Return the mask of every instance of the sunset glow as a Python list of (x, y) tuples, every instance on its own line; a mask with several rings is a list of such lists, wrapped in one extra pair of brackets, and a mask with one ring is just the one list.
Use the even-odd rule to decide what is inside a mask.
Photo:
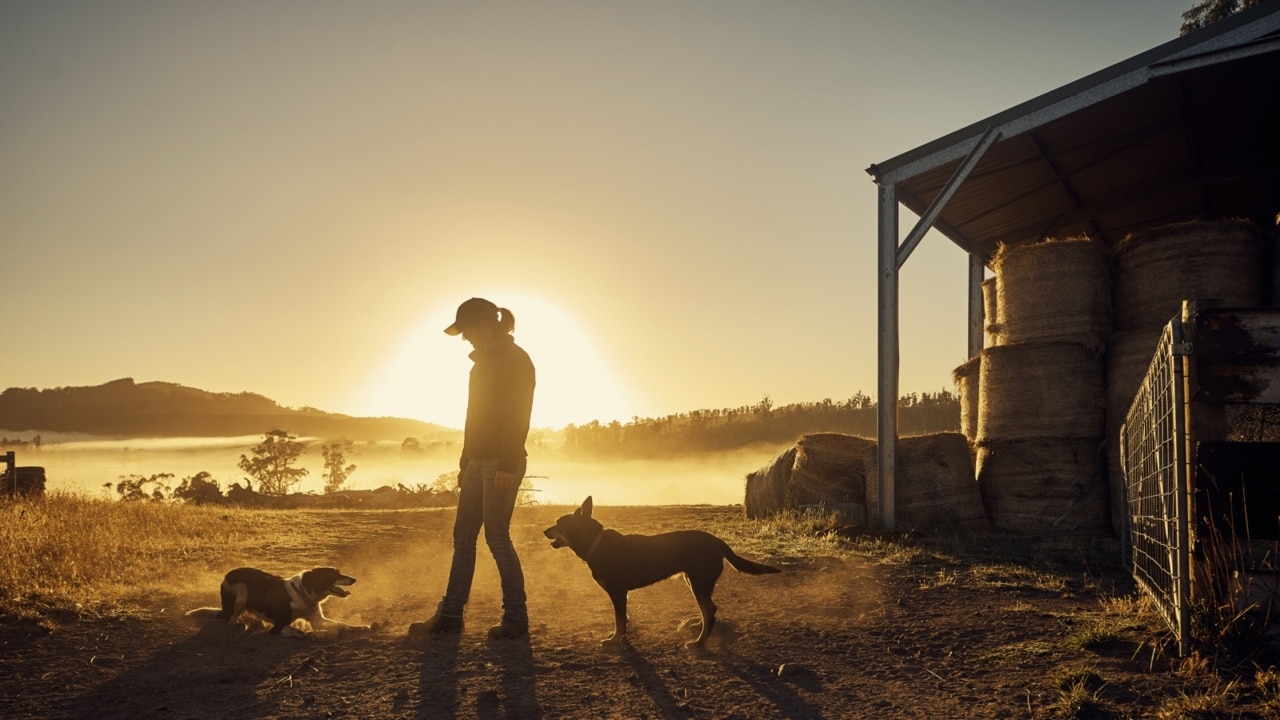
[[(629, 389), (586, 332), (568, 313), (543, 299), (496, 291), (475, 293), (511, 310), (516, 319), (515, 339), (530, 355), (538, 372), (532, 420), (533, 427), (561, 428), (566, 424), (629, 418), (628, 410), (637, 406), (629, 397)], [(360, 414), (416, 418), (460, 429), (465, 418), (471, 346), (459, 337), (450, 337), (441, 331), (454, 320), (454, 306), (432, 308), (419, 324), (408, 331), (398, 349), (372, 379), (360, 405)]]
[[(0, 227), (9, 300), (0, 388), (84, 387), (128, 377), (227, 393), (254, 392), (284, 405), (347, 414), (403, 415), (457, 426), (463, 414), (468, 346), (439, 332), (460, 299), (482, 292), (511, 307), (539, 374), (533, 422), (546, 426), (739, 407), (768, 396), (779, 405), (876, 393), (876, 189), (865, 168), (1176, 36), (1186, 0), (1136, 0), (1126, 3), (736, 3), (166, 3), (108, 3), (0, 3), (0, 86), (4, 92)], [(967, 257), (954, 244), (931, 232), (904, 267), (900, 287), (901, 393), (952, 388), (951, 372), (967, 358)]]

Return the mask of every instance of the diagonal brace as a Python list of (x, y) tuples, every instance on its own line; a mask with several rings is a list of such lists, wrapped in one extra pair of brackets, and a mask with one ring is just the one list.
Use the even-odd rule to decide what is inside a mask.
[(896, 256), (897, 268), (901, 269), (907, 259), (931, 227), (943, 209), (986, 152), (1000, 138), (1000, 131), (994, 127), (989, 127), (954, 172), (941, 191), (934, 199), (898, 249)]

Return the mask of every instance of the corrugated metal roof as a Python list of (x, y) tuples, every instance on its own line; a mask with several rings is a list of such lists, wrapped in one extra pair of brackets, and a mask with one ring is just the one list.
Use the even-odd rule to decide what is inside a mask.
[(899, 203), (922, 215), (984, 133), (993, 127), (1001, 134), (940, 213), (933, 226), (964, 249), (989, 255), (999, 245), (1086, 233), (1112, 244), (1137, 229), (1180, 220), (1243, 217), (1271, 225), (1280, 206), (1280, 1), (1257, 6), (962, 129), (868, 169), (878, 183), (893, 183)]

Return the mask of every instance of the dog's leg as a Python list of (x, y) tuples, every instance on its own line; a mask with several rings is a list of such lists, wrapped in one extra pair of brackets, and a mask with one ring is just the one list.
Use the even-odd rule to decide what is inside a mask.
[(237, 624), (241, 615), (247, 609), (248, 593), (248, 589), (245, 584), (240, 583), (228, 588), (224, 585), (223, 592), (224, 611), (227, 610), (228, 593), (226, 591), (230, 589), (231, 606), (228, 621), (229, 624)]
[(627, 590), (617, 590), (608, 592), (615, 610), (615, 632), (611, 637), (603, 641), (602, 645), (613, 647), (619, 647), (624, 643), (627, 623)]
[(686, 647), (695, 647), (703, 645), (715, 624), (715, 618), (717, 607), (712, 600), (712, 595), (717, 578), (713, 576), (709, 577), (704, 575), (691, 576), (686, 573), (685, 578), (692, 592), (700, 610), (702, 621), (702, 625), (698, 638), (686, 644)]
[(311, 625), (314, 631), (327, 636), (340, 636), (348, 632), (363, 631), (368, 631), (372, 629), (370, 625), (357, 625), (335, 620), (327, 617), (318, 609), (315, 613), (305, 618)]

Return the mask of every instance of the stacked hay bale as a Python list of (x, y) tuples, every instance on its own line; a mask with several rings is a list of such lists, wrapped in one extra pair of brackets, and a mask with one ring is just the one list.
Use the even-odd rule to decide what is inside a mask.
[(1114, 257), (1115, 325), (1117, 330), (1134, 331), (1161, 328), (1180, 312), (1183, 299), (1218, 298), (1228, 307), (1257, 307), (1265, 302), (1262, 268), (1264, 249), (1260, 233), (1254, 224), (1245, 220), (1218, 220), (1169, 224), (1130, 234), (1117, 244)]
[(960, 409), (960, 420), (961, 432), (971, 445), (977, 443), (978, 417), (980, 402), (980, 378), (981, 356), (974, 356), (953, 371), (953, 380), (956, 388)]
[(866, 500), (864, 454), (867, 449), (876, 447), (875, 441), (860, 437), (835, 433), (815, 433), (802, 436), (793, 447), (784, 451), (769, 464), (747, 476), (744, 508), (748, 519), (764, 517), (784, 509), (812, 505), (862, 505), (864, 518)]
[(1117, 244), (1112, 261), (1115, 313), (1115, 329), (1108, 354), (1106, 394), (1107, 400), (1106, 445), (1112, 524), (1120, 528), (1123, 515), (1123, 482), (1119, 453), (1119, 432), (1139, 386), (1145, 376), (1166, 323), (1180, 315), (1182, 300), (1216, 298), (1233, 307), (1255, 307), (1265, 303), (1270, 282), (1264, 263), (1267, 249), (1255, 224), (1242, 220), (1218, 220), (1169, 224), (1130, 234)]
[[(986, 531), (989, 526), (982, 500), (975, 482), (969, 442), (962, 433), (938, 433), (899, 438), (895, 494), (895, 525), (897, 530), (928, 529), (947, 527), (971, 531)], [(867, 508), (878, 508), (879, 499), (877, 447), (873, 446), (864, 452)]]
[(1081, 237), (1002, 247), (993, 259), (1002, 345), (986, 348), (980, 357), (976, 476), (991, 526), (1015, 532), (1101, 534), (1109, 531), (1108, 495), (1100, 458), (1105, 425), (1104, 366), (1102, 356), (1110, 330), (1109, 278), (1105, 253), (1097, 242)]
[(1002, 344), (1002, 328), (1000, 316), (1000, 304), (998, 293), (997, 279), (993, 277), (984, 280), (981, 285), (984, 304), (984, 346), (989, 347), (994, 347)]
[[(978, 414), (980, 403), (980, 372), (981, 356), (973, 356), (953, 371), (953, 381), (960, 406), (961, 424), (961, 432), (968, 440), (972, 449), (976, 447), (978, 419)], [(981, 285), (984, 311), (984, 346), (990, 348), (1003, 344), (997, 279), (993, 277), (984, 280)]]

